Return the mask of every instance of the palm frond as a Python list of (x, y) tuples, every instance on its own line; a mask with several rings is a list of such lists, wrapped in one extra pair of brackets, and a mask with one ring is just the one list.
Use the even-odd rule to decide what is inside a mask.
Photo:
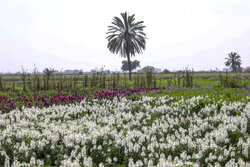
[(109, 41), (107, 46), (109, 50), (113, 53), (118, 53), (123, 57), (131, 56), (135, 56), (136, 53), (142, 53), (143, 50), (145, 50), (146, 40), (146, 35), (143, 31), (145, 27), (143, 24), (145, 22), (141, 21), (135, 21), (135, 15), (130, 15), (129, 16), (127, 12), (121, 13), (121, 20), (118, 16), (113, 18), (113, 22), (111, 22), (112, 26), (108, 26), (108, 32), (105, 34), (109, 35), (105, 38)]
[(224, 58), (228, 61), (225, 62), (225, 65), (230, 67), (233, 71), (236, 71), (237, 67), (240, 68), (241, 63), (241, 59), (240, 55), (236, 52), (231, 52), (229, 53), (227, 58)]

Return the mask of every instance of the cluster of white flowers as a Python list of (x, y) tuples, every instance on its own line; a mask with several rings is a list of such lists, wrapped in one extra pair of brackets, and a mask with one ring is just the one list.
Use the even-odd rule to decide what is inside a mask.
[(91, 166), (94, 164), (101, 167), (107, 164), (116, 164), (139, 167), (146, 166), (150, 167), (155, 166), (199, 166), (203, 164), (207, 166), (249, 166), (249, 158), (250, 138), (249, 134), (250, 102), (236, 102), (228, 104), (221, 101), (222, 107), (218, 111), (218, 104), (214, 103), (208, 103), (201, 107), (198, 106), (209, 98), (200, 96), (187, 99), (182, 98), (177, 101), (172, 98), (160, 97), (149, 97), (143, 96), (141, 100), (134, 101), (123, 98), (119, 100), (115, 98), (113, 101), (105, 100), (83, 101), (79, 104), (72, 104), (68, 106), (54, 106), (42, 109), (34, 108), (26, 108), (22, 111), (14, 110), (8, 113), (4, 113), (0, 115), (0, 166), (41, 166), (45, 165), (60, 166)]

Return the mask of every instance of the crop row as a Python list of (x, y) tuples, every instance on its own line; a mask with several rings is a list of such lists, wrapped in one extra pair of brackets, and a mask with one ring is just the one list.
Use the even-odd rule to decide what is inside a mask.
[(108, 99), (112, 100), (116, 97), (118, 98), (125, 97), (133, 99), (137, 99), (135, 98), (142, 95), (153, 96), (169, 96), (178, 98), (183, 96), (185, 98), (189, 98), (195, 96), (203, 96), (207, 95), (214, 98), (218, 101), (221, 99), (228, 101), (232, 101), (243, 100), (250, 94), (250, 89), (246, 89), (244, 88), (240, 89), (226, 88), (213, 88), (209, 87), (203, 88), (187, 88), (179, 89), (175, 87), (158, 87), (154, 89), (152, 88), (126, 89), (114, 88), (110, 88), (88, 91), (66, 91), (68, 90), (60, 91), (51, 91), (46, 93), (42, 92), (34, 94), (32, 93), (16, 92), (0, 94), (0, 113), (4, 113), (17, 108), (21, 110), (23, 106), (28, 108), (33, 107), (37, 107), (41, 108), (56, 105), (61, 105), (75, 103), (80, 103), (83, 99), (87, 100), (96, 99)]
[(250, 116), (250, 107), (249, 96), (244, 100), (231, 102), (229, 103), (222, 99), (218, 101), (213, 96), (196, 96), (189, 98), (180, 97), (180, 98), (166, 96), (160, 97), (150, 97), (142, 95), (135, 100), (122, 97), (119, 99), (115, 97), (112, 101), (108, 99), (102, 99), (84, 100), (77, 104), (61, 105), (44, 108), (23, 108), (23, 111), (16, 109), (0, 115), (0, 166), (6, 165), (19, 166), (72, 166), (76, 167), (81, 166), (136, 166), (140, 167), (145, 166), (213, 166), (249, 166), (250, 154), (250, 124), (249, 120)]
[(39, 91), (56, 90), (61, 90), (65, 89), (70, 90), (77, 90), (87, 88), (106, 88), (110, 87), (131, 88), (143, 88), (141, 87), (155, 88), (161, 86), (175, 86), (179, 88), (182, 87), (203, 87), (207, 86), (222, 87), (231, 87), (235, 88), (244, 87), (250, 87), (250, 75), (246, 73), (241, 74), (221, 73), (214, 73), (211, 78), (211, 74), (194, 73), (188, 70), (186, 70), (181, 73), (176, 73), (169, 75), (159, 74), (155, 74), (151, 72), (133, 74), (132, 80), (128, 80), (127, 74), (118, 74), (120, 73), (106, 74), (101, 71), (97, 72), (90, 75), (71, 75), (53, 74), (53, 71), (48, 71), (43, 74), (39, 74), (34, 71), (34, 73), (30, 74), (24, 71), (21, 75), (1, 76), (0, 74), (0, 90), (5, 92), (10, 91), (15, 92), (20, 90), (29, 92), (31, 91), (35, 92)]

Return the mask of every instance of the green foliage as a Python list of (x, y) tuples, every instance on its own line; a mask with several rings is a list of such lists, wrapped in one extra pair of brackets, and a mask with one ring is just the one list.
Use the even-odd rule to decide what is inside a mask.
[[(132, 61), (131, 62), (131, 69), (132, 71), (139, 67), (140, 67), (140, 61), (136, 60)], [(129, 68), (128, 61), (124, 60), (123, 62), (122, 60), (122, 65), (121, 70), (124, 71), (129, 71)]]
[(154, 72), (155, 68), (152, 66), (146, 66), (144, 67), (139, 71), (143, 73), (144, 72), (145, 73), (150, 72)]
[(45, 68), (43, 72), (44, 74), (44, 85), (46, 85), (45, 88), (47, 90), (51, 89), (50, 88), (50, 81), (53, 75), (54, 71), (54, 69), (52, 68)]
[(0, 91), (4, 91), (3, 90), (2, 77), (0, 75)]
[(193, 72), (187, 69), (186, 68), (183, 72), (183, 79), (184, 77), (183, 82), (183, 87), (193, 87)]
[(167, 69), (164, 69), (162, 73), (164, 74), (168, 74), (172, 72), (171, 71)]
[(250, 86), (250, 73), (196, 73), (192, 71), (185, 72), (181, 73), (165, 74), (148, 73), (137, 73), (132, 75), (133, 80), (131, 82), (128, 78), (128, 74), (125, 73), (121, 75), (122, 74), (116, 73), (108, 74), (100, 70), (92, 74), (78, 75), (64, 75), (60, 73), (53, 75), (50, 80), (49, 85), (49, 90), (47, 90), (47, 80), (45, 74), (38, 74), (34, 72), (30, 74), (30, 81), (28, 75), (28, 74), (17, 75), (4, 75), (0, 76), (0, 91), (9, 92), (7, 91), (15, 92), (19, 92), (24, 90), (29, 93), (40, 94), (40, 92), (52, 90), (76, 90), (95, 89), (115, 87), (124, 88), (126, 89), (131, 88), (142, 88), (146, 87), (151, 88), (165, 86), (174, 86), (178, 88), (187, 87), (198, 87), (202, 88), (209, 87), (227, 87), (240, 88), (244, 87), (249, 88)]
[(240, 73), (236, 73), (235, 75), (229, 75), (229, 74), (227, 71), (224, 75), (221, 73), (219, 73), (219, 79), (221, 88), (222, 87), (229, 87), (233, 88), (246, 87), (247, 85), (247, 84), (244, 78), (241, 77)]
[(22, 67), (21, 79), (23, 82), (23, 90), (25, 93), (26, 89), (26, 81), (27, 71)]

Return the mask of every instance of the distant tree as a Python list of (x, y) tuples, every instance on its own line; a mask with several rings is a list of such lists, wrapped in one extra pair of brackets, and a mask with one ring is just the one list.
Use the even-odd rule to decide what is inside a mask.
[(140, 71), (141, 72), (150, 72), (150, 71), (154, 72), (155, 68), (152, 66), (147, 66), (143, 67)]
[(233, 72), (236, 72), (238, 67), (239, 69), (241, 65), (241, 58), (239, 54), (235, 52), (231, 52), (229, 53), (227, 58), (224, 58), (228, 61), (225, 62), (225, 64), (228, 68), (229, 66), (230, 68)]
[(130, 57), (135, 56), (135, 53), (142, 53), (142, 52), (145, 48), (146, 43), (145, 38), (146, 40), (146, 35), (143, 31), (145, 27), (143, 24), (143, 21), (139, 21), (135, 22), (135, 15), (128, 15), (126, 11), (125, 13), (121, 13), (122, 19), (118, 17), (114, 17), (113, 20), (112, 25), (108, 27), (107, 37), (108, 43), (107, 47), (111, 52), (116, 54), (118, 53), (123, 57), (127, 58), (128, 62), (129, 76), (129, 80), (131, 80), (131, 68), (132, 70), (131, 64)]
[(172, 72), (171, 71), (167, 69), (164, 69), (162, 73), (164, 74), (168, 74)]
[(109, 74), (112, 72), (109, 70), (105, 70), (104, 73)]
[(50, 78), (53, 74), (55, 70), (52, 68), (45, 68), (43, 71), (43, 72), (46, 76)]
[[(135, 60), (131, 62), (131, 71), (135, 70), (136, 68), (141, 67), (140, 65), (140, 61)], [(129, 71), (129, 68), (128, 61), (124, 60), (123, 62), (122, 60), (122, 65), (121, 70), (124, 71)]]
[(80, 70), (76, 69), (74, 69), (73, 72), (73, 74), (79, 74), (80, 72)]
[(78, 73), (78, 75), (83, 75), (83, 70), (80, 70)]

